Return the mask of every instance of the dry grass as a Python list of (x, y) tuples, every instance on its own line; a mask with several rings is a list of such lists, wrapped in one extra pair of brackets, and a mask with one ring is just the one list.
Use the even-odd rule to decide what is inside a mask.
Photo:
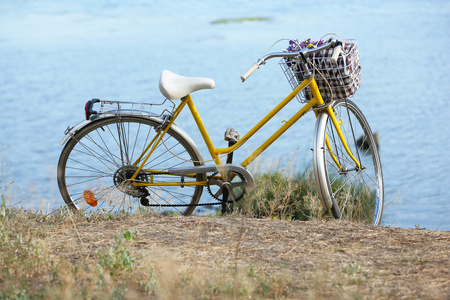
[(0, 220), (0, 262), (3, 267), (0, 272), (0, 298), (91, 299), (129, 299), (139, 297), (154, 299), (296, 299), (300, 298), (321, 299), (393, 299), (402, 298), (447, 299), (450, 294), (449, 257), (450, 233), (421, 230), (378, 227), (338, 221), (294, 221), (246, 218), (238, 215), (223, 217), (165, 217), (147, 214), (139, 215), (99, 215), (88, 217), (79, 215), (61, 214), (48, 217), (27, 211), (6, 209)]
[[(274, 173), (270, 176), (261, 176), (263, 187), (272, 182), (271, 190), (262, 189), (246, 202), (249, 206), (242, 210), (246, 215), (237, 213), (224, 217), (180, 217), (151, 214), (94, 214), (90, 215), (72, 214), (65, 208), (49, 216), (29, 210), (6, 208), (11, 186), (4, 175), (2, 164), (0, 222), (0, 299), (289, 299), (448, 299), (450, 295), (449, 264), (450, 232), (378, 227), (347, 222), (323, 219), (323, 212), (308, 186), (311, 178), (305, 175), (301, 181), (285, 179), (286, 174)], [(306, 205), (310, 211), (301, 215), (310, 221), (287, 220), (295, 218), (301, 219), (296, 213)], [(264, 205), (254, 206), (257, 197), (267, 200)], [(303, 191), (304, 204), (298, 204), (298, 192)], [(262, 219), (248, 216), (267, 217)]]

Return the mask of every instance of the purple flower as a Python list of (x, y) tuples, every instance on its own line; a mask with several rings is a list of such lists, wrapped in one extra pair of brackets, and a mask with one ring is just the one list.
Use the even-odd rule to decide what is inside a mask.
[[(286, 50), (289, 52), (292, 52), (299, 51), (306, 48), (314, 48), (320, 46), (324, 44), (324, 42), (323, 40), (317, 41), (311, 41), (311, 39), (308, 39), (301, 42), (300, 42), (297, 40), (291, 40), (289, 41), (289, 45)], [(316, 53), (315, 56), (315, 57), (320, 56), (320, 53)]]

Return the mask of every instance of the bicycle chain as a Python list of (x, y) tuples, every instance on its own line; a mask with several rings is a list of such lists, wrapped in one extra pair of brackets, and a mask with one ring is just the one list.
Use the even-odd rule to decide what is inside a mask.
[[(151, 207), (184, 207), (201, 206), (205, 206), (222, 205), (222, 201), (218, 201), (220, 202), (203, 203), (197, 204), (152, 204), (144, 205), (142, 206)], [(166, 173), (163, 173), (156, 172), (152, 173), (149, 174), (153, 175), (166, 175)], [(207, 187), (208, 192), (212, 195), (212, 194)]]
[(154, 204), (144, 205), (142, 206), (151, 207), (183, 207), (200, 206), (207, 206), (218, 205), (222, 205), (222, 202), (216, 202), (214, 203), (209, 203), (191, 204)]

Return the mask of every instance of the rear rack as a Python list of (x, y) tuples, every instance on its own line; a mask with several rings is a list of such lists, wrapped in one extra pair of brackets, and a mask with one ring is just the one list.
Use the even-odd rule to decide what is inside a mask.
[[(132, 102), (128, 101), (116, 101), (108, 100), (92, 99), (87, 102), (85, 107), (86, 117), (87, 120), (93, 120), (106, 115), (117, 115), (144, 116), (161, 117), (164, 115), (173, 115), (173, 112), (176, 106), (174, 102), (170, 99), (166, 99), (161, 103)], [(162, 107), (169, 101), (170, 108)]]

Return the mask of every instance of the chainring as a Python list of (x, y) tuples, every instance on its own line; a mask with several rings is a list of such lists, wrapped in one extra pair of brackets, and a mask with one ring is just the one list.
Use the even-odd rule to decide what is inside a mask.
[(222, 177), (219, 172), (216, 172), (211, 175), (208, 180), (207, 189), (210, 195), (223, 203), (225, 201), (223, 198), (223, 191), (225, 184), (229, 185), (232, 194), (228, 196), (226, 203), (232, 203), (238, 201), (242, 199), (245, 193), (247, 184), (243, 175), (237, 172), (231, 171), (227, 171), (225, 177), (225, 181)]

